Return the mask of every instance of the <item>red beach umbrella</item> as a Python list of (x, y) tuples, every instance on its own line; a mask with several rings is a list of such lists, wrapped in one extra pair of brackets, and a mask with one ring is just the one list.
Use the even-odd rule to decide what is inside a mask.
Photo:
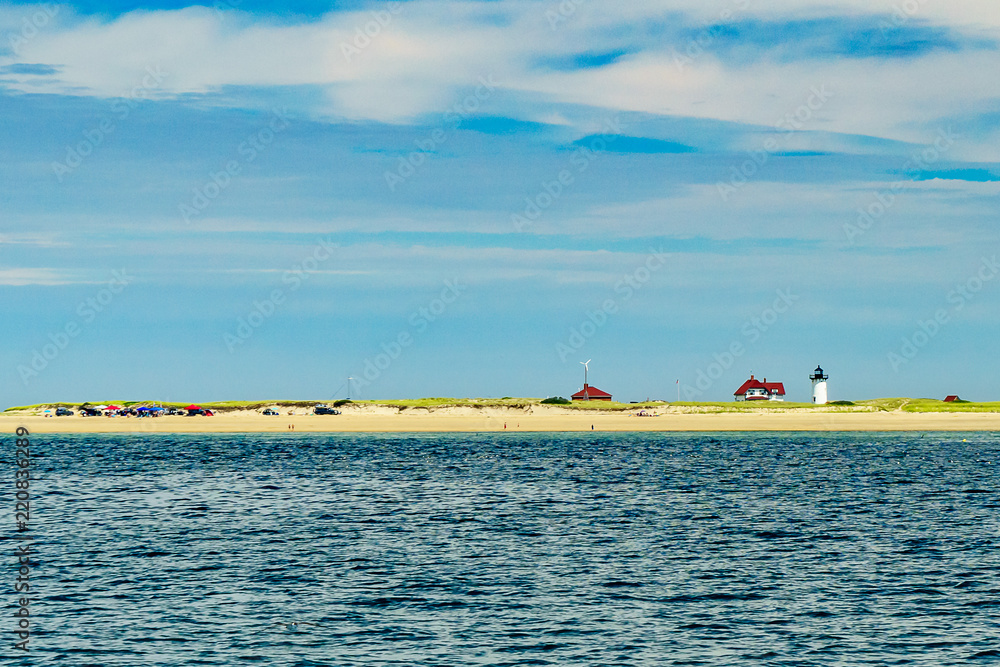
[(189, 410), (198, 410), (202, 409), (198, 406), (193, 404), (188, 406), (184, 409)]

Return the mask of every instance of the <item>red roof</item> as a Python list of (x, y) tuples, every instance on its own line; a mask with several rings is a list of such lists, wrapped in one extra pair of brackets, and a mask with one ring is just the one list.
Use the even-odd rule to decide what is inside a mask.
[(948, 395), (944, 400), (944, 402), (954, 402), (960, 399), (957, 395)]
[(744, 382), (734, 395), (744, 395), (750, 389), (765, 389), (770, 394), (784, 396), (785, 392), (782, 382), (766, 382), (766, 378), (762, 381), (755, 379), (752, 374), (750, 379)]
[(610, 399), (612, 395), (595, 387), (585, 384), (583, 389), (572, 395), (571, 399), (577, 399), (577, 400), (590, 398), (591, 399)]

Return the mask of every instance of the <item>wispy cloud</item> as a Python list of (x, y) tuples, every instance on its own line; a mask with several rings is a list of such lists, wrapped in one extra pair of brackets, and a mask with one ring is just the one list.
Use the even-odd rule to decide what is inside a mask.
[(69, 241), (54, 233), (43, 233), (15, 232), (13, 233), (0, 233), (0, 248), (5, 245), (21, 245), (45, 247), (66, 247), (70, 245)]
[(61, 286), (79, 284), (96, 284), (101, 281), (83, 279), (77, 274), (56, 268), (0, 268), (0, 286), (19, 287), (34, 285), (43, 286)]
[(946, 180), (966, 181), (982, 183), (987, 182), (1000, 182), (1000, 174), (989, 169), (977, 168), (968, 168), (964, 169), (957, 169), (920, 172), (914, 179), (924, 181), (937, 179)]
[(47, 76), (59, 73), (59, 68), (48, 65), (27, 63), (16, 63), (0, 67), (0, 75), (18, 75), (41, 76)]

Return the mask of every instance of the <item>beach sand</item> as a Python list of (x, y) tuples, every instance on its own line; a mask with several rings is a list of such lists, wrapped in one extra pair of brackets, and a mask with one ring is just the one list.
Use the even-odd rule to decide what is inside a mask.
[(253, 411), (232, 411), (213, 416), (140, 418), (113, 417), (51, 417), (11, 414), (0, 415), (0, 427), (7, 433), (22, 425), (32, 433), (164, 433), (291, 432), (290, 425), (298, 432), (554, 432), (594, 431), (617, 432), (652, 431), (1000, 431), (1000, 413), (916, 413), (897, 411), (838, 411), (825, 408), (716, 413), (694, 412), (671, 408), (657, 409), (658, 416), (646, 417), (627, 412), (584, 411), (537, 405), (527, 409), (449, 407), (397, 409), (388, 407), (365, 405), (346, 407), (341, 415), (311, 415), (300, 409), (290, 416), (284, 408), (279, 416), (265, 416)]

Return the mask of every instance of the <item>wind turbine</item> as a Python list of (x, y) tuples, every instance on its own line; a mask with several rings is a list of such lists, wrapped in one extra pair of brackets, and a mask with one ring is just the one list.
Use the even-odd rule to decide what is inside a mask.
[(586, 388), (588, 385), (588, 380), (589, 364), (591, 360), (592, 359), (589, 359), (585, 362), (580, 362), (581, 364), (585, 366), (585, 382), (584, 387)]

